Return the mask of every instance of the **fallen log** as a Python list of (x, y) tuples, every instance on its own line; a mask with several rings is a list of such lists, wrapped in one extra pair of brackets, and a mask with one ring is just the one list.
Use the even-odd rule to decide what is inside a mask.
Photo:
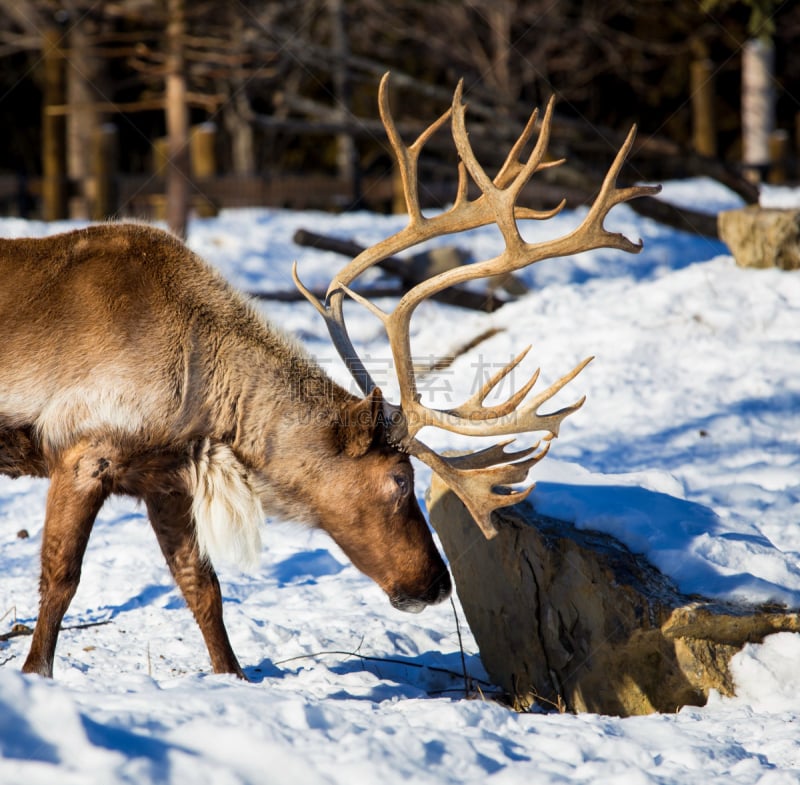
[[(391, 257), (378, 262), (377, 266), (386, 272), (399, 278), (403, 287), (408, 289), (440, 272), (466, 262), (466, 254), (457, 248), (436, 249), (417, 255), (408, 260)], [(504, 275), (504, 280), (496, 282), (485, 294), (457, 287), (452, 287), (432, 295), (431, 299), (457, 306), (488, 312), (496, 310), (508, 301), (496, 295), (495, 288), (511, 288), (515, 294), (525, 293), (525, 286), (513, 278), (506, 281)], [(318, 234), (299, 228), (292, 239), (300, 246), (312, 247), (330, 251), (354, 258), (364, 251), (364, 247), (352, 241)]]
[(631, 202), (630, 206), (635, 212), (672, 228), (711, 239), (720, 239), (717, 226), (717, 215), (697, 211), (677, 206), (653, 197), (646, 197)]
[[(258, 291), (252, 291), (248, 292), (249, 296), (257, 299), (270, 300), (281, 302), (285, 302), (306, 301), (305, 295), (297, 289), (290, 290)], [(404, 292), (402, 288), (398, 286), (376, 287), (358, 290), (359, 294), (368, 298), (393, 297), (398, 298), (402, 296)], [(320, 290), (312, 290), (312, 293), (320, 300), (324, 300), (327, 292)]]
[(712, 689), (729, 696), (735, 692), (728, 661), (745, 643), (762, 641), (769, 633), (800, 630), (800, 612), (779, 607), (733, 604), (682, 594), (668, 577), (609, 535), (576, 529), (575, 525), (538, 514), (529, 502), (495, 511), (499, 534), (486, 541), (460, 500), (434, 475), (428, 501), (431, 523), (439, 535), (450, 565), (458, 595), (490, 679), (505, 691), (515, 708), (524, 709), (536, 702), (576, 712), (586, 711), (623, 716), (675, 711), (685, 705), (704, 705)]

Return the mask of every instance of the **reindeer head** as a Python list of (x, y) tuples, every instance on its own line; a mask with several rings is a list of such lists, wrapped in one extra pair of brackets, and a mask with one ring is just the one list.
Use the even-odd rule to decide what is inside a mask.
[(402, 610), (416, 612), (449, 596), (451, 589), (449, 573), (436, 547), (415, 495), (413, 469), (408, 456), (389, 442), (389, 431), (384, 416), (384, 400), (379, 389), (375, 387), (368, 397), (343, 405), (328, 432), (333, 444), (332, 454), (325, 460), (325, 482), (312, 489), (313, 505), (320, 524), (348, 556), (355, 566), (374, 580), (387, 594), (393, 606)]

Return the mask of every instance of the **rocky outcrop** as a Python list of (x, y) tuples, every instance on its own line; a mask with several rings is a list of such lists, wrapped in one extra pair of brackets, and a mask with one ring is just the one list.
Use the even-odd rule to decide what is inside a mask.
[(718, 230), (720, 238), (727, 244), (737, 264), (742, 267), (766, 268), (775, 267), (786, 270), (800, 269), (800, 210), (761, 208), (755, 204), (744, 208), (721, 212), (718, 216)]
[(800, 631), (800, 613), (777, 607), (733, 605), (681, 594), (672, 582), (644, 559), (607, 534), (579, 530), (569, 523), (539, 515), (528, 502), (496, 512), (499, 534), (487, 541), (459, 499), (435, 476), (429, 494), (430, 517), (449, 560), (458, 595), (490, 679), (507, 693), (517, 708), (524, 708), (537, 701), (574, 711), (588, 711), (622, 716), (675, 711), (684, 705), (703, 705), (712, 689), (729, 696), (735, 690), (729, 669), (730, 658), (747, 642), (758, 642), (770, 633), (785, 630)]

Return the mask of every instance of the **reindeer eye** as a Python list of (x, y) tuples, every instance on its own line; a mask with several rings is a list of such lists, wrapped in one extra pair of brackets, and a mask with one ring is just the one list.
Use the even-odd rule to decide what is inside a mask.
[(409, 480), (407, 476), (403, 474), (395, 474), (393, 478), (401, 494), (404, 496), (408, 494), (410, 489), (410, 484)]

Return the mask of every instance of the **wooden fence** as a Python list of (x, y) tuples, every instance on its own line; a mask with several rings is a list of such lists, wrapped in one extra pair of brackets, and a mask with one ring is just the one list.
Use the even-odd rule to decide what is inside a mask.
[[(197, 215), (208, 216), (223, 208), (250, 207), (281, 207), (301, 210), (310, 209), (337, 211), (360, 207), (381, 212), (391, 212), (394, 196), (392, 177), (366, 177), (361, 184), (361, 198), (354, 204), (345, 184), (335, 177), (317, 174), (303, 175), (280, 175), (272, 176), (248, 176), (224, 175), (194, 180), (191, 186), (191, 208)], [(90, 217), (101, 220), (108, 217), (154, 219), (163, 218), (165, 197), (164, 178), (153, 175), (115, 174), (104, 191), (103, 205), (96, 208)], [(0, 215), (43, 219), (43, 178), (0, 173)], [(451, 187), (442, 184), (429, 189), (428, 204), (445, 203)], [(78, 193), (78, 184), (67, 181), (64, 185), (67, 196)]]

